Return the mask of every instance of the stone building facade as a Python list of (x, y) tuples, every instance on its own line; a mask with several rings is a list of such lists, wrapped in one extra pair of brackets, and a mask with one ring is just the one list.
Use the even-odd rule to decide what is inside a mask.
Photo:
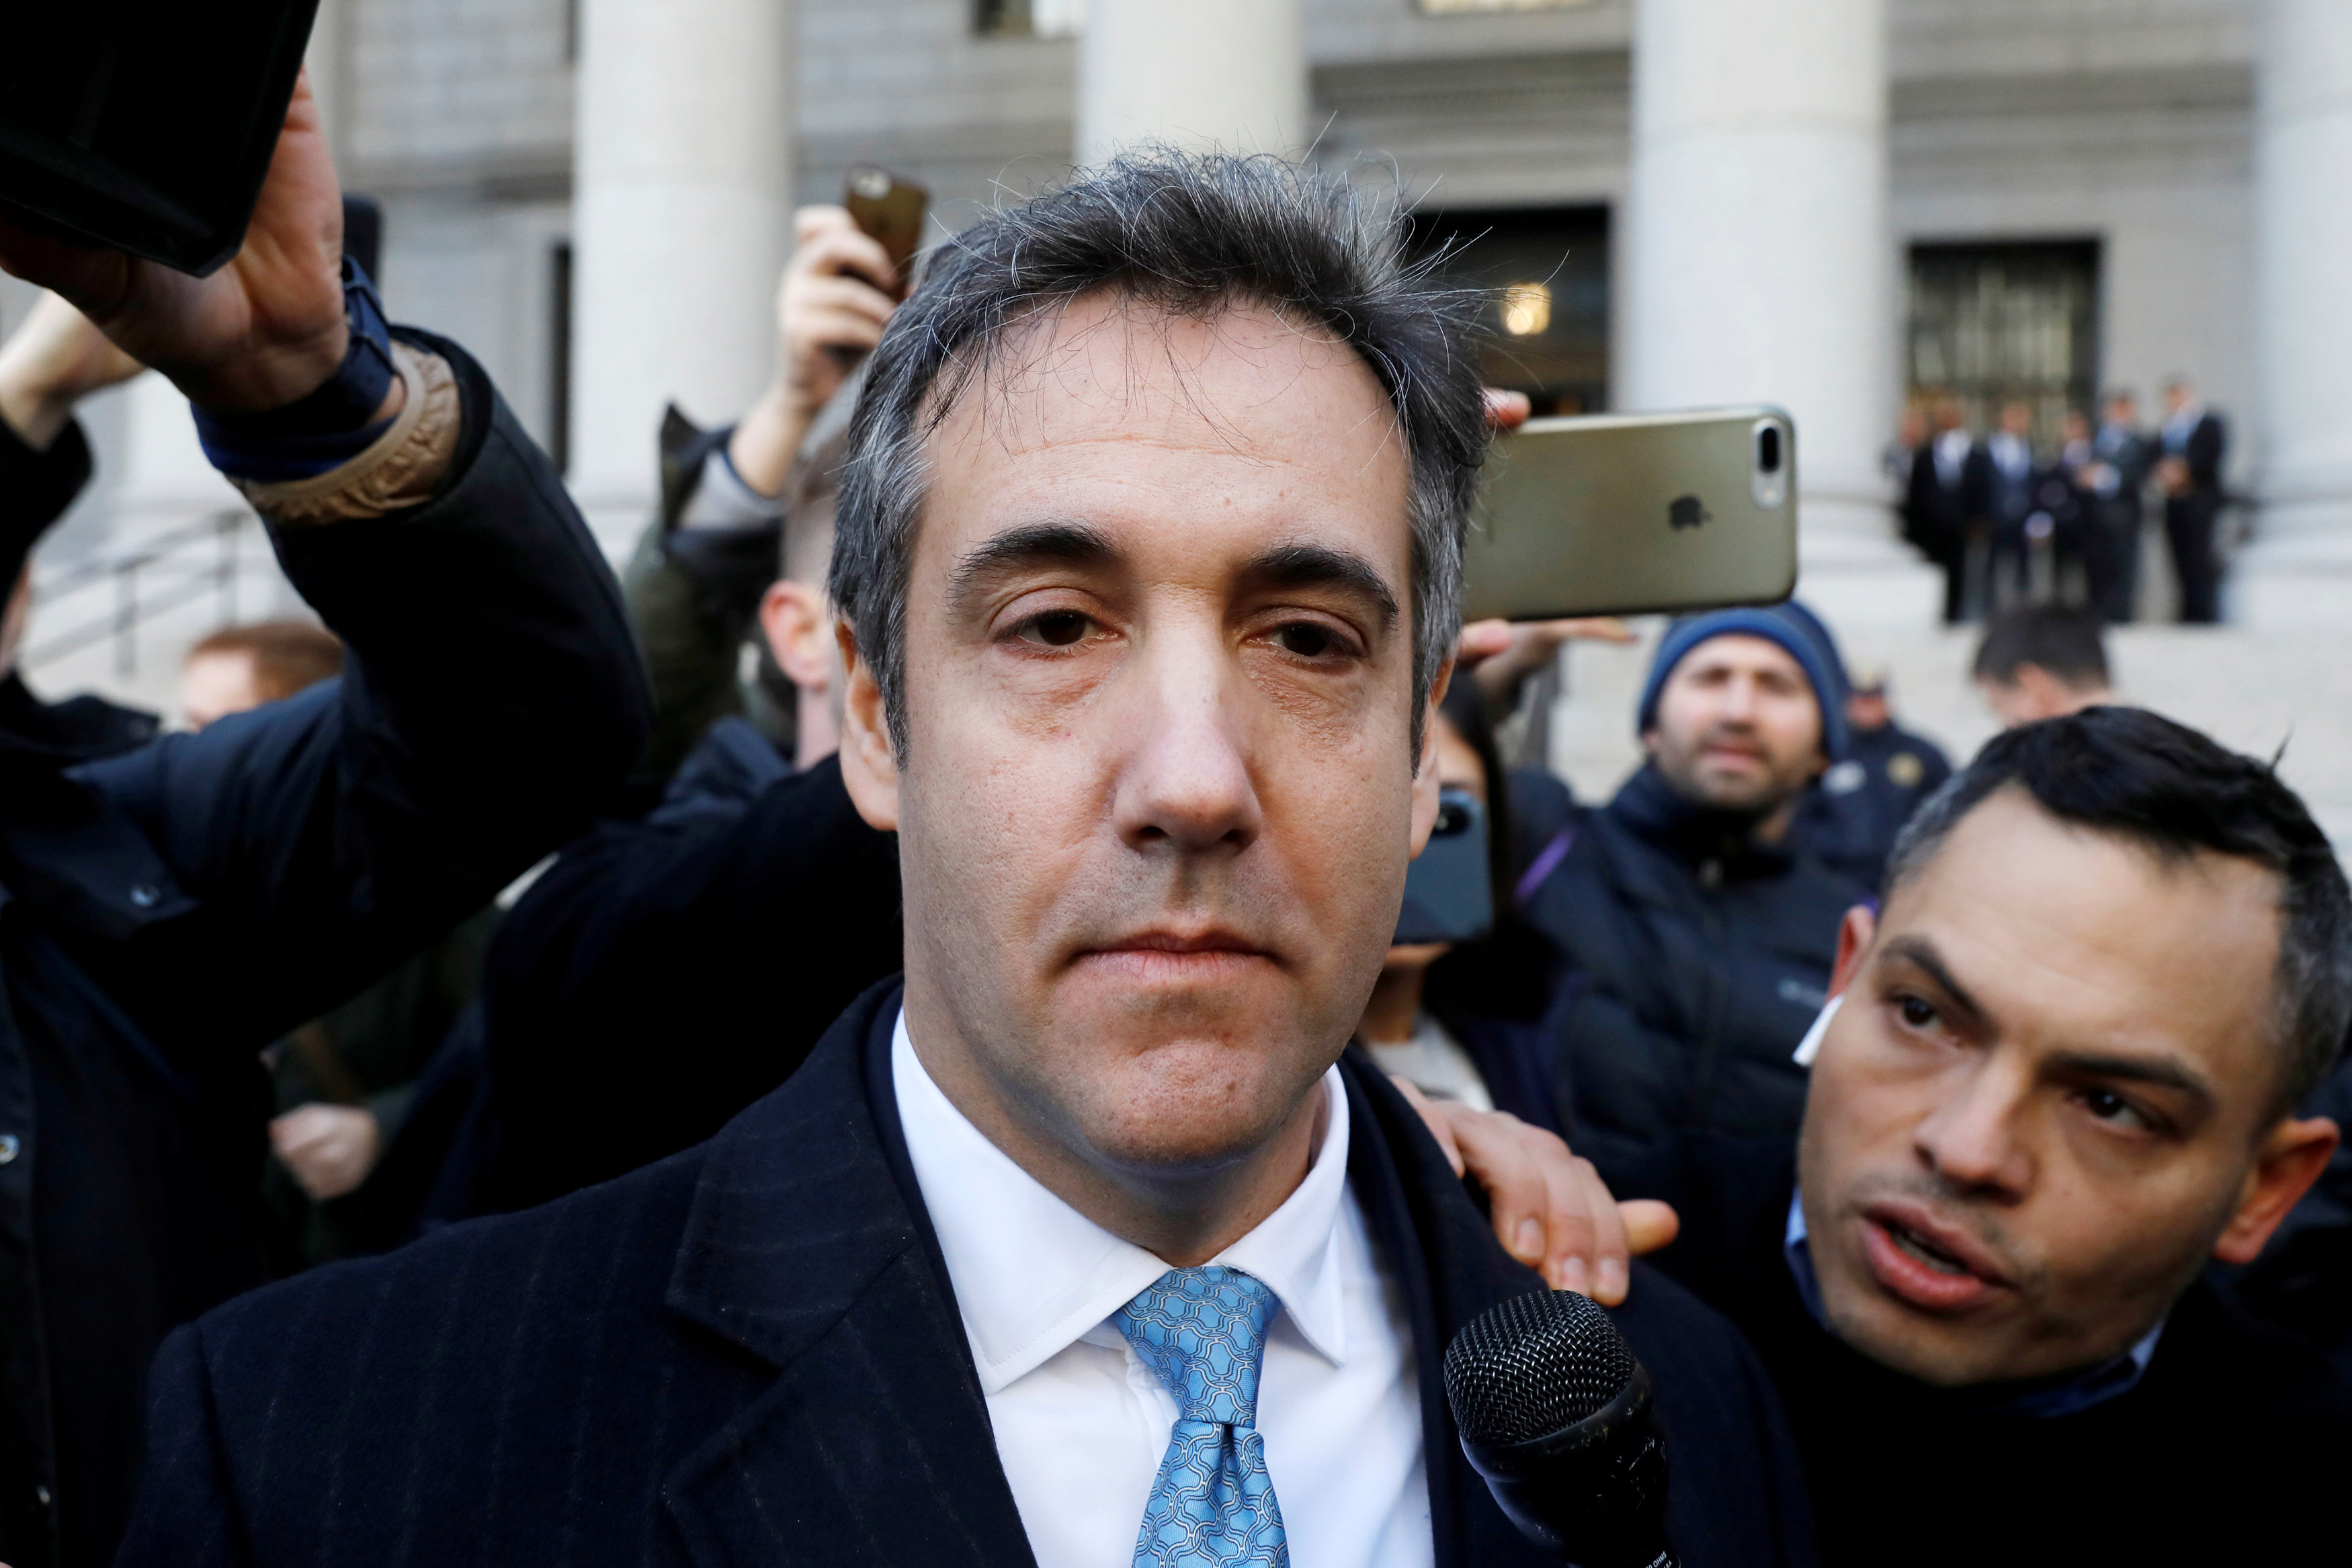
[[(2352, 297), (2326, 276), (2352, 238), (2352, 14), (2340, 0), (324, 0), (311, 57), (348, 184), (384, 204), (383, 287), (396, 314), (460, 338), (485, 361), (528, 425), (567, 455), (576, 493), (616, 549), (645, 513), (659, 407), (672, 397), (703, 421), (728, 418), (769, 372), (772, 283), (793, 202), (837, 200), (850, 163), (877, 162), (925, 183), (946, 225), (1064, 173), (1082, 144), (1151, 128), (1202, 139), (1314, 145), (1322, 162), (1404, 183), (1429, 235), (1457, 234), (1504, 274), (1549, 255), (1546, 375), (1562, 409), (1774, 397), (1796, 410), (1808, 478), (1805, 590), (1883, 657), (1939, 659), (1928, 575), (1894, 542), (1879, 459), (1910, 388), (1960, 382), (1979, 402), (2013, 387), (2058, 404), (2182, 373), (2231, 421), (2231, 486), (2253, 501), (2254, 537), (2233, 572), (2231, 615), (2262, 634), (2298, 635), (2338, 620), (2352, 578)], [(166, 388), (141, 387), (94, 416), (108, 473), (68, 549), (120, 544), (219, 498)]]

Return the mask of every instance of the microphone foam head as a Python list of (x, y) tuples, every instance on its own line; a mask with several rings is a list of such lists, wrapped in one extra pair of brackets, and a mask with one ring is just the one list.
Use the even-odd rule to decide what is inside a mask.
[(1616, 1399), (1634, 1376), (1639, 1364), (1606, 1312), (1581, 1293), (1542, 1291), (1510, 1299), (1488, 1310), (1459, 1331), (1446, 1354), (1444, 1371), (1448, 1399), (1465, 1443), (1508, 1447), (1550, 1437), (1590, 1417)]

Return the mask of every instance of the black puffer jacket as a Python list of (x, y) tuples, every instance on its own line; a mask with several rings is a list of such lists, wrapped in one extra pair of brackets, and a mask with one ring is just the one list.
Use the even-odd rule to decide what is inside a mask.
[(1556, 862), (1525, 900), (1525, 915), (1561, 952), (1570, 992), (1552, 1012), (1554, 1091), (1571, 1146), (1596, 1164), (1612, 1186), (1640, 1186), (1675, 1132), (1795, 1134), (1802, 1115), (1806, 1074), (1790, 1058), (1826, 998), (1842, 915), (1867, 895), (1861, 886), (1749, 838), (1745, 821), (1688, 805), (1646, 766), (1603, 809), (1581, 809), (1561, 832), (1566, 847), (1543, 856)]

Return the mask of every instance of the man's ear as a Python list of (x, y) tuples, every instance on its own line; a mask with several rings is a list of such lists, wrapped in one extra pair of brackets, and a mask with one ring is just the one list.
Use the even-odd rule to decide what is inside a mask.
[(2214, 1257), (2227, 1264), (2248, 1264), (2257, 1257), (2277, 1227), (2326, 1168), (2340, 1139), (2337, 1126), (2331, 1119), (2321, 1117), (2306, 1119), (2282, 1119), (2263, 1139), (2236, 1208), (2214, 1247)]
[(1867, 904), (1852, 906), (1844, 915), (1840, 928), (1837, 951), (1830, 989), (1831, 996), (1842, 996), (1854, 979), (1874, 936), (1878, 913)]
[(898, 773), (879, 686), (869, 665), (859, 656), (854, 632), (845, 617), (835, 617), (834, 629), (846, 678), (842, 695), (841, 742), (839, 751), (845, 784), (863, 821), (878, 831), (896, 831), (898, 825)]
[(816, 694), (825, 693), (833, 684), (833, 650), (830, 645), (831, 618), (824, 594), (814, 587), (790, 580), (780, 580), (768, 588), (757, 611), (763, 635), (779, 668), (800, 688)]
[(1440, 786), (1437, 763), (1438, 725), (1442, 722), (1439, 711), (1455, 666), (1450, 658), (1438, 673), (1424, 703), (1422, 716), (1422, 742), (1413, 777), (1410, 844), (1410, 855), (1415, 859), (1423, 852), (1433, 831), (1440, 808)]

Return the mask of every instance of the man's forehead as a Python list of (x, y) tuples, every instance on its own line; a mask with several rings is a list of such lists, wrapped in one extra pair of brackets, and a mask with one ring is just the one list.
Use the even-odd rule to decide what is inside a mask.
[(930, 474), (919, 551), (952, 568), (972, 544), (1003, 529), (1049, 519), (1084, 524), (1127, 546), (1160, 542), (1255, 554), (1276, 538), (1302, 542), (1340, 535), (1402, 582), (1409, 562), (1409, 468), (1393, 410), (1375, 378), (1349, 348), (1260, 308), (1240, 304), (1209, 318), (1178, 317), (1119, 297), (1087, 296), (1029, 328), (1032, 342), (1003, 345), (1003, 366), (976, 376), (930, 439)]
[(983, 371), (962, 384), (938, 435), (949, 442), (987, 441), (1012, 454), (1086, 438), (1200, 444), (1205, 438), (1239, 455), (1274, 455), (1287, 437), (1346, 438), (1368, 453), (1401, 444), (1392, 406), (1361, 358), (1323, 329), (1297, 322), (1264, 305), (1238, 298), (1205, 310), (1177, 312), (1117, 291), (1099, 290), (1036, 311), (1005, 329)]
[(1708, 668), (1767, 669), (1802, 676), (1802, 668), (1788, 651), (1769, 639), (1743, 632), (1727, 632), (1706, 639), (1685, 655), (1677, 671), (1694, 673)]

